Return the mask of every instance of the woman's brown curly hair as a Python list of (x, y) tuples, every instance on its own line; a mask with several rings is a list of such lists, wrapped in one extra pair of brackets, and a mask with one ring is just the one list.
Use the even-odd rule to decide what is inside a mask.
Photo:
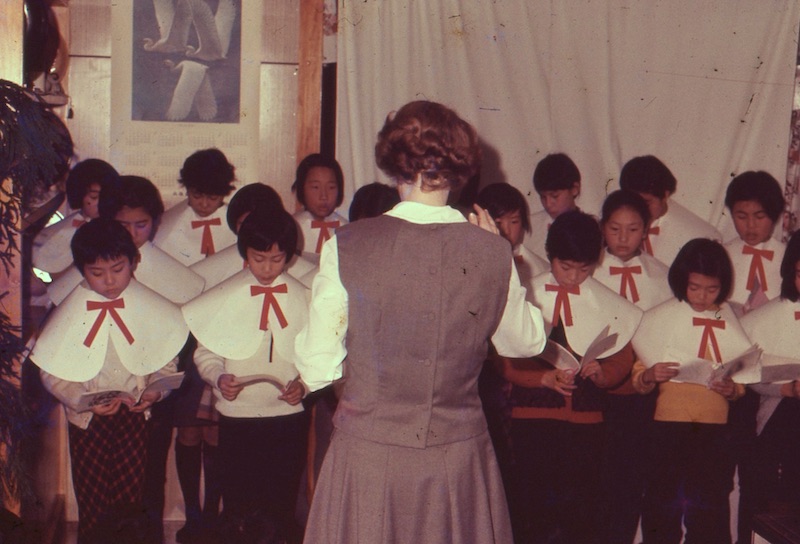
[(379, 168), (399, 183), (414, 183), (418, 174), (422, 175), (422, 190), (429, 191), (443, 189), (458, 190), (479, 170), (481, 152), (476, 131), (470, 124), (463, 120), (452, 110), (438, 103), (426, 101), (415, 101), (405, 105), (396, 112), (387, 116), (384, 126), (379, 133), (375, 149), (376, 162)]

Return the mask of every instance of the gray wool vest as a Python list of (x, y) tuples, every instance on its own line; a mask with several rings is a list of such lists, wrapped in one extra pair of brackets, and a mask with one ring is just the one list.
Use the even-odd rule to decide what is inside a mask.
[(488, 342), (498, 325), (506, 303), (512, 260), (508, 241), (467, 223), (419, 225), (387, 215), (347, 225), (337, 230), (340, 278), (348, 294), (349, 318), (346, 342), (345, 385), (335, 418), (335, 425), (344, 432), (380, 443), (420, 448), (463, 440), (484, 432), (486, 426), (477, 389), (477, 379), (488, 350)]

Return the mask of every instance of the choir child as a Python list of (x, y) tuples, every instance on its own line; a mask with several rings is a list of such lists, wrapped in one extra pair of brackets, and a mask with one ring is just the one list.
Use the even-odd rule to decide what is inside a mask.
[(226, 213), (224, 198), (234, 190), (234, 166), (230, 164), (224, 154), (216, 148), (198, 150), (186, 159), (180, 172), (180, 184), (186, 189), (187, 199), (180, 202), (165, 212), (154, 242), (157, 246), (180, 262), (188, 266), (235, 243), (237, 238), (223, 225)]
[(655, 156), (649, 155), (632, 158), (624, 165), (620, 175), (620, 188), (637, 192), (645, 199), (650, 210), (651, 220), (648, 231), (643, 243), (643, 249), (666, 265), (670, 265), (681, 247), (690, 239), (697, 238), (721, 239), (720, 233), (712, 226), (671, 198), (677, 187), (677, 180), (667, 166)]

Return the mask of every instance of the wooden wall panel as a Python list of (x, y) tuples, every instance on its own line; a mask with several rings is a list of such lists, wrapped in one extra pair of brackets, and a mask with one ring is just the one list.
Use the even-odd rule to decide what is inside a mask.
[(300, 3), (296, 0), (264, 0), (264, 18), (262, 40), (262, 63), (280, 63), (297, 64), (298, 60), (299, 12)]
[(74, 139), (76, 153), (81, 160), (92, 157), (108, 160), (110, 141), (109, 121), (110, 109), (110, 78), (111, 58), (74, 57), (71, 59), (69, 92), (71, 96), (73, 116), (65, 121)]
[(258, 181), (268, 184), (279, 192), (288, 211), (293, 212), (295, 200), (290, 188), (294, 180), (296, 162), (295, 148), (296, 134), (297, 78), (295, 65), (274, 65), (264, 64), (261, 68), (261, 104), (259, 169), (261, 176)]
[(71, 56), (92, 56), (111, 57), (111, 3), (86, 0), (73, 0), (69, 3), (71, 32), (69, 49)]

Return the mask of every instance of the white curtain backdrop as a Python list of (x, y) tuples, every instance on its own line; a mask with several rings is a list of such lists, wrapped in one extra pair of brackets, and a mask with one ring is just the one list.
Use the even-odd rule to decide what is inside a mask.
[(636, 155), (653, 154), (661, 158), (678, 178), (677, 200), (730, 235), (734, 233), (723, 216), (725, 187), (734, 174), (751, 169), (767, 170), (780, 180), (785, 180), (795, 73), (800, 5), (798, 0), (708, 0), (657, 2), (646, 0), (339, 0), (337, 155), (347, 177), (346, 207), (355, 188), (376, 180), (389, 182), (374, 166), (374, 139), (388, 112), (411, 100), (427, 99), (445, 103), (475, 125), (486, 146), (481, 184), (504, 180), (524, 191), (534, 212), (542, 208), (530, 181), (537, 161), (550, 152), (567, 152), (581, 169), (583, 189), (578, 204), (585, 210), (596, 214), (606, 193), (618, 188), (617, 177), (623, 163)]

